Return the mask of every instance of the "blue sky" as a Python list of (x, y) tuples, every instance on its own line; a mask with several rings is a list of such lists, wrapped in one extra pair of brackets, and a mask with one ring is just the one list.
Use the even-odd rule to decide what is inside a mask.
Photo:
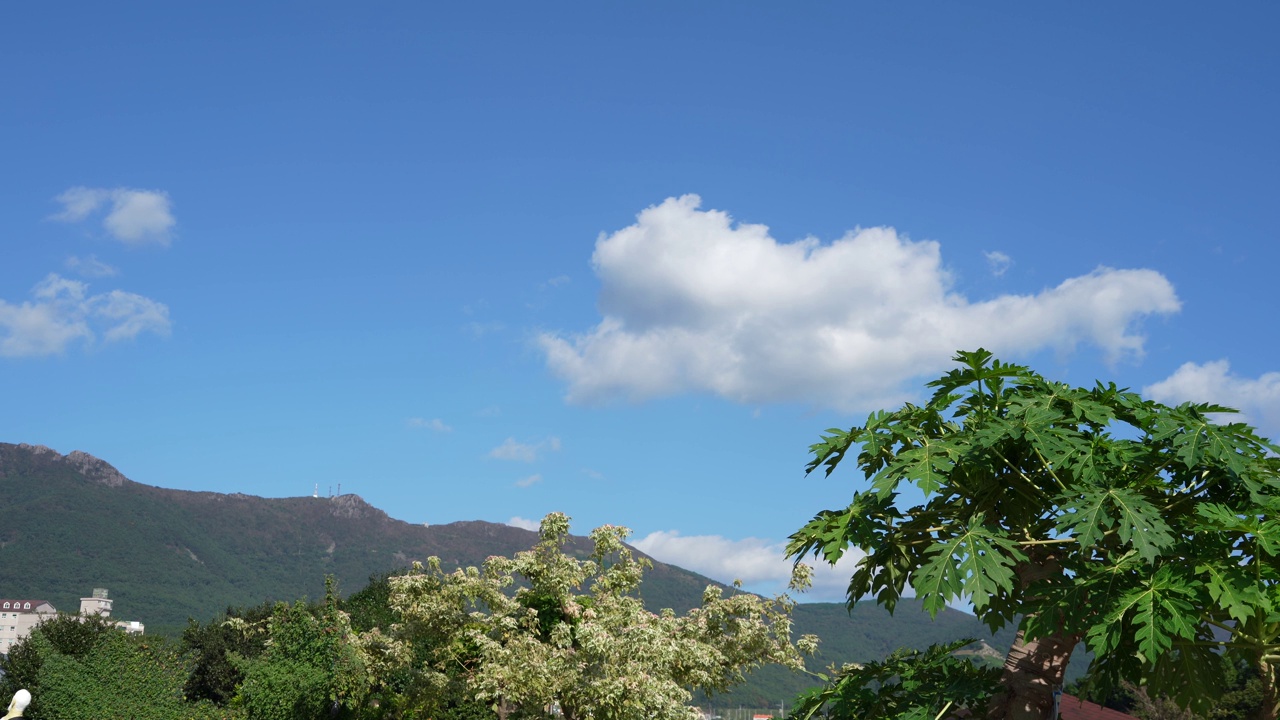
[[(805, 451), (822, 430), (916, 396), (956, 349), (984, 346), (1068, 382), (1110, 379), (1168, 401), (1208, 398), (1239, 406), (1269, 434), (1280, 435), (1280, 389), (1274, 273), (1280, 263), (1278, 7), (1271, 3), (1102, 5), (650, 3), (333, 4), (7, 3), (0, 10), (0, 248), (0, 439), (95, 453), (136, 481), (173, 488), (283, 496), (354, 492), (406, 522), (523, 522), (563, 509), (581, 532), (601, 523), (626, 524), (656, 557), (765, 590), (786, 570), (776, 546), (819, 509), (846, 503), (856, 477), (804, 478)], [(843, 579), (831, 575), (813, 599), (836, 598)]]

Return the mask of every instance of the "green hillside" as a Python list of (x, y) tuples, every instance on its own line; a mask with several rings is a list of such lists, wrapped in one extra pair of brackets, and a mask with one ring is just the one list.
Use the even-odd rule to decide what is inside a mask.
[[(818, 654), (806, 664), (811, 671), (821, 671), (831, 664), (880, 660), (894, 650), (904, 647), (924, 648), (930, 645), (968, 637), (983, 638), (1003, 654), (1013, 642), (1014, 631), (1003, 631), (995, 637), (972, 615), (947, 608), (932, 622), (915, 599), (901, 601), (894, 616), (872, 603), (859, 603), (850, 613), (842, 603), (815, 603), (798, 605), (794, 614), (795, 634), (814, 634), (823, 639)], [(710, 700), (710, 704), (720, 707), (746, 706), (759, 708), (776, 706), (779, 699), (791, 699), (802, 690), (815, 684), (811, 677), (770, 666), (754, 673), (749, 683)]]
[[(127, 481), (106, 463), (77, 452), (65, 457), (40, 447), (0, 444), (0, 594), (11, 597), (39, 597), (66, 611), (78, 609), (78, 599), (97, 587), (109, 588), (117, 617), (142, 620), (151, 631), (164, 632), (183, 627), (188, 617), (208, 618), (230, 605), (252, 605), (266, 600), (321, 596), (325, 575), (334, 575), (347, 592), (363, 587), (369, 577), (437, 554), (446, 565), (477, 564), (493, 553), (508, 555), (533, 545), (537, 534), (502, 524), (463, 522), (427, 527), (396, 521), (352, 494), (331, 498), (273, 498), (163, 489)], [(649, 603), (685, 608), (697, 603), (708, 579), (670, 566), (656, 565), (647, 591)]]
[[(396, 520), (352, 494), (330, 498), (273, 498), (163, 489), (128, 481), (107, 463), (82, 453), (60, 454), (45, 447), (0, 443), (0, 596), (46, 599), (63, 611), (74, 611), (93, 588), (108, 587), (117, 619), (144, 621), (149, 633), (176, 634), (189, 618), (207, 620), (230, 606), (253, 606), (264, 601), (322, 597), (325, 575), (334, 575), (346, 593), (362, 588), (370, 577), (436, 554), (448, 566), (479, 564), (491, 554), (509, 555), (534, 545), (536, 533), (504, 525), (475, 521), (425, 527)], [(859, 605), (850, 615), (842, 604), (803, 604), (795, 612), (796, 631), (823, 637), (821, 655), (810, 664), (815, 671), (831, 663), (878, 659), (900, 646), (919, 647), (967, 636), (989, 636), (973, 616), (948, 609), (933, 622), (912, 602), (903, 602), (894, 617), (872, 604)], [(647, 606), (683, 611), (698, 604), (709, 578), (656, 561), (643, 586)], [(767, 706), (811, 684), (810, 678), (773, 669), (758, 672), (750, 684), (716, 700), (717, 704)], [(989, 641), (1002, 652), (1012, 640), (1012, 633)], [(584, 538), (577, 539), (581, 553), (590, 550)]]

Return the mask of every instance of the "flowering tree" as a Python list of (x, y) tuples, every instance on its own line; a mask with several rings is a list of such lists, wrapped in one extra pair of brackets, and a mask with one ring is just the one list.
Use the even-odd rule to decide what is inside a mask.
[[(1274, 720), (1278, 711), (1277, 668), (1280, 664), (1280, 461), (1277, 448), (1240, 423), (1217, 425), (1208, 415), (1230, 410), (1210, 405), (1163, 406), (1109, 384), (1080, 389), (1049, 381), (1025, 367), (1000, 362), (983, 350), (958, 354), (960, 368), (929, 384), (936, 391), (927, 404), (872, 414), (864, 426), (831, 431), (815, 446), (810, 471), (824, 466), (828, 475), (852, 455), (871, 486), (855, 493), (848, 508), (824, 511), (792, 536), (789, 552), (799, 559), (812, 553), (834, 563), (851, 546), (865, 551), (847, 590), (850, 604), (869, 593), (890, 610), (910, 586), (935, 615), (950, 601), (968, 601), (993, 631), (1014, 621), (1020, 625), (990, 711), (995, 718), (1045, 718), (1075, 645), (1083, 640), (1095, 656), (1089, 672), (1095, 681), (1112, 686), (1129, 679), (1191, 704), (1211, 699), (1222, 689), (1220, 652), (1256, 667), (1264, 687), (1263, 719)], [(925, 498), (912, 506), (901, 493), (904, 485), (915, 485)]]
[[(421, 687), (446, 687), (460, 677), (469, 695), (493, 706), (502, 717), (515, 710), (525, 717), (542, 715), (557, 707), (567, 720), (688, 720), (694, 717), (690, 689), (721, 691), (743, 680), (743, 671), (771, 662), (801, 668), (801, 651), (789, 641), (791, 601), (781, 598), (770, 601), (738, 592), (725, 597), (717, 587), (707, 587), (702, 606), (678, 617), (673, 611), (649, 612), (637, 594), (648, 561), (635, 559), (624, 543), (628, 529), (606, 525), (590, 533), (595, 551), (584, 561), (565, 552), (570, 518), (555, 512), (542, 520), (539, 545), (512, 558), (490, 557), (483, 566), (444, 573), (435, 557), (409, 575), (392, 578), (391, 604), (403, 620), (391, 634), (396, 643), (432, 649), (419, 669)], [(798, 646), (811, 651), (817, 639), (806, 636)], [(395, 650), (400, 658), (412, 655), (403, 646)]]

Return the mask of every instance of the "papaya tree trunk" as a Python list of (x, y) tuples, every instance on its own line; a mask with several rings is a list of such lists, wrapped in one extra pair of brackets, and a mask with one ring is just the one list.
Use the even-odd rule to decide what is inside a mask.
[(1280, 669), (1274, 661), (1270, 661), (1264, 658), (1259, 661), (1258, 665), (1262, 688), (1262, 701), (1257, 720), (1277, 720), (1277, 716), (1280, 712), (1280, 691), (1277, 687), (1277, 681), (1280, 677)]
[[(1024, 630), (1020, 629), (1010, 650), (1005, 659), (1001, 680), (1001, 690), (991, 700), (988, 716), (994, 720), (1048, 720), (1053, 717), (1054, 691), (1062, 687), (1066, 668), (1073, 650), (1080, 640), (1079, 635), (1060, 632), (1030, 640), (1025, 637)], [(1051, 551), (1043, 548), (1034, 548), (1028, 554), (1028, 560), (1017, 565), (1015, 569), (1021, 588), (1025, 591), (1035, 583), (1062, 573), (1061, 565)]]
[(1001, 680), (1001, 690), (991, 701), (988, 717), (994, 720), (1047, 720), (1053, 717), (1054, 691), (1062, 686), (1066, 668), (1073, 650), (1079, 640), (1078, 635), (1058, 634), (1027, 640), (1020, 629), (1005, 660)]

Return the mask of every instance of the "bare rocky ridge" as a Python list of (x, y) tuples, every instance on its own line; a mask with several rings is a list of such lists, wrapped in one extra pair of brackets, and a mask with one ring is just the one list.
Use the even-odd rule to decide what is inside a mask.
[[(110, 464), (86, 452), (75, 450), (65, 456), (53, 449), (43, 445), (33, 445), (22, 443), (15, 446), (30, 453), (33, 458), (48, 461), (65, 463), (86, 479), (92, 482), (112, 487), (119, 487), (131, 481)], [(0, 467), (0, 476), (4, 476), (4, 469)]]
[(119, 487), (130, 481), (114, 467), (108, 463), (94, 456), (79, 450), (75, 450), (65, 456), (65, 460), (74, 467), (88, 480), (112, 487)]
[(30, 452), (34, 457), (49, 456), (53, 456), (62, 457), (60, 453), (47, 446), (41, 445), (32, 445), (25, 443), (20, 443), (17, 447)]
[(387, 513), (371, 505), (355, 494), (345, 494), (330, 498), (331, 506), (330, 512), (334, 517), (352, 519), (362, 519), (367, 518), (388, 519)]

